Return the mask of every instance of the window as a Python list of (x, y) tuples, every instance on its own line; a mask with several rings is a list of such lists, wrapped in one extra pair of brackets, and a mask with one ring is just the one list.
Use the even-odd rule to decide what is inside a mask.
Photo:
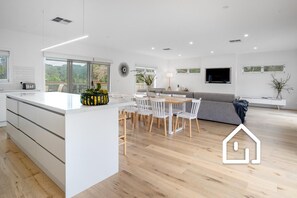
[(264, 66), (264, 72), (283, 72), (285, 68), (285, 66), (283, 65), (273, 65), (271, 66)]
[(101, 83), (103, 89), (109, 90), (109, 80), (110, 78), (109, 73), (109, 69), (110, 65), (106, 63), (103, 64), (99, 63), (86, 61), (68, 60), (50, 59), (46, 59), (45, 65), (45, 69), (46, 91), (53, 92), (53, 91), (75, 93), (80, 93), (92, 86), (96, 86), (96, 83)]
[(261, 66), (246, 66), (244, 67), (243, 68), (243, 72), (261, 72)]
[[(136, 67), (136, 73), (146, 73), (148, 75), (152, 76), (156, 76), (156, 69), (154, 68), (140, 67)], [(136, 76), (136, 90), (142, 89), (146, 89), (147, 87), (146, 83)], [(152, 87), (156, 87), (156, 77), (153, 82)]]
[(200, 68), (190, 68), (189, 71), (189, 73), (200, 73)]
[(8, 63), (9, 55), (9, 51), (0, 51), (0, 82), (8, 82)]
[(251, 73), (255, 72), (253, 73), (259, 72), (257, 73), (261, 72), (263, 73), (264, 72), (284, 72), (285, 70), (285, 66), (283, 65), (269, 65), (267, 66), (244, 66), (243, 68), (243, 72), (246, 73)]
[(188, 69), (176, 69), (176, 72), (179, 73), (188, 73)]

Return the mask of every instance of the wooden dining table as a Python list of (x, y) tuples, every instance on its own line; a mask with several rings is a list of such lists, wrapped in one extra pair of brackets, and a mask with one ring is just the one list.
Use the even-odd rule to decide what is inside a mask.
[(169, 117), (168, 130), (168, 134), (173, 134), (173, 104), (183, 104), (183, 111), (187, 110), (186, 109), (186, 102), (192, 102), (192, 98), (173, 97), (166, 97), (158, 96), (161, 98), (165, 98), (165, 103), (167, 103), (169, 107)]

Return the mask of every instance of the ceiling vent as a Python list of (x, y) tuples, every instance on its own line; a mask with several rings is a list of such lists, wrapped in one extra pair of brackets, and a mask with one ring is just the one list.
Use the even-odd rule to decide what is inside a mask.
[(164, 48), (163, 50), (167, 51), (172, 50), (171, 48)]
[(236, 39), (232, 40), (229, 40), (230, 43), (240, 43), (241, 41), (241, 39)]
[(57, 17), (51, 20), (52, 21), (66, 25), (72, 22), (71, 20), (62, 18), (61, 17)]

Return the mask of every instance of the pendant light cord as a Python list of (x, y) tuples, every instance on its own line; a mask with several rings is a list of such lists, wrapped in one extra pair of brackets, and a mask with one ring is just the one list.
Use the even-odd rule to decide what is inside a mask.
[(83, 18), (82, 16), (83, 20), (83, 36), (85, 32), (85, 23), (84, 25), (85, 22), (85, 18), (84, 20), (85, 15), (84, 11), (85, 13), (85, 0), (83, 0)]

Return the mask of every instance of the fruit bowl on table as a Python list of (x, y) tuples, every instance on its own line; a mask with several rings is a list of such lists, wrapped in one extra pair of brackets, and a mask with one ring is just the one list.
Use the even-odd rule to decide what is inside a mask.
[(89, 89), (82, 93), (81, 92), (80, 100), (83, 105), (91, 106), (104, 105), (108, 104), (109, 100), (109, 98), (107, 90), (99, 90)]

